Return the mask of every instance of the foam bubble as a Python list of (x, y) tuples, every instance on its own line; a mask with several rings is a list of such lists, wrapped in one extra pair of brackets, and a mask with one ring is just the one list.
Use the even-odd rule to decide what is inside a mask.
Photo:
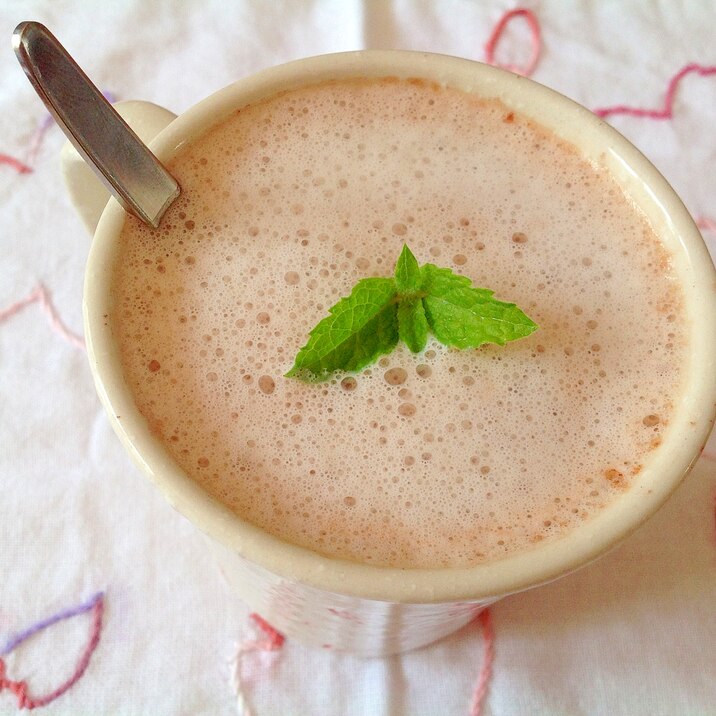
[(385, 372), (384, 377), (385, 381), (390, 385), (396, 386), (404, 383), (407, 378), (407, 372), (404, 368), (400, 367), (394, 367)]

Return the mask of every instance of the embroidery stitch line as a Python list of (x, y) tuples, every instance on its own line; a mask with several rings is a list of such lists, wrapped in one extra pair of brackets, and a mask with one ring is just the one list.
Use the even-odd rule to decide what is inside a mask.
[(81, 614), (91, 610), (99, 600), (103, 598), (104, 592), (96, 592), (90, 599), (83, 603), (59, 612), (52, 616), (38, 622), (23, 631), (11, 636), (0, 651), (0, 657), (6, 656), (18, 646), (35, 634), (57, 623)]
[[(6, 154), (0, 154), (0, 164), (7, 164), (20, 174), (33, 173), (33, 168), (46, 134), (55, 123), (54, 118), (48, 112), (40, 121), (30, 141), (25, 158), (25, 162)], [(116, 96), (110, 90), (103, 90), (101, 94), (111, 103), (116, 103)]]
[(469, 712), (470, 716), (481, 716), (483, 707), (488, 691), (492, 675), (494, 658), (494, 646), (495, 636), (493, 628), (490, 609), (486, 608), (476, 617), (476, 621), (481, 625), (484, 645), (483, 646), (483, 658), (476, 685), (474, 690), (471, 708)]
[[(534, 13), (526, 8), (516, 8), (503, 14), (493, 29), (484, 47), (485, 62), (489, 64), (527, 77), (531, 76), (537, 65), (541, 53), (542, 45), (540, 25)], [(495, 51), (507, 26), (517, 17), (525, 18), (530, 32), (531, 54), (525, 67), (508, 64), (501, 64), (495, 60)]]
[(35, 697), (31, 695), (26, 680), (14, 680), (6, 678), (6, 666), (4, 660), (0, 657), (0, 692), (6, 689), (17, 697), (18, 708), (30, 710), (47, 705), (60, 697), (75, 685), (84, 674), (100, 639), (104, 609), (104, 592), (98, 592), (88, 602), (61, 612), (37, 623), (29, 628), (11, 638), (2, 652), (5, 656), (33, 635), (50, 626), (64, 620), (92, 610), (92, 622), (90, 638), (71, 676), (57, 688), (45, 696)]
[(716, 74), (716, 66), (706, 66), (695, 63), (690, 63), (677, 72), (669, 81), (662, 109), (652, 109), (642, 108), (625, 105), (618, 105), (610, 107), (595, 109), (594, 113), (598, 116), (604, 118), (615, 115), (626, 115), (661, 120), (673, 118), (673, 105), (676, 92), (681, 81), (687, 74), (696, 73), (701, 76), (708, 76)]
[(51, 328), (60, 335), (76, 347), (85, 350), (86, 348), (84, 338), (69, 330), (61, 319), (50, 298), (48, 291), (43, 284), (39, 284), (26, 297), (15, 302), (6, 308), (0, 311), (0, 324), (18, 313), (24, 308), (32, 303), (39, 302), (42, 309), (48, 318)]
[(30, 173), (34, 170), (32, 168), (23, 162), (9, 155), (0, 153), (0, 164), (8, 165), (15, 170), (18, 174), (25, 174)]
[(54, 123), (54, 118), (48, 114), (40, 122), (32, 137), (26, 156), (25, 161), (28, 166), (33, 167), (38, 155), (45, 136)]
[(263, 633), (266, 637), (259, 639), (248, 639), (238, 645), (236, 653), (231, 662), (231, 682), (236, 700), (238, 712), (243, 716), (254, 716), (247, 697), (243, 674), (243, 663), (245, 655), (254, 652), (276, 652), (282, 649), (286, 638), (259, 615), (252, 612), (249, 617)]
[(696, 223), (698, 228), (706, 230), (716, 234), (716, 220), (709, 218), (710, 217), (701, 216), (696, 219)]

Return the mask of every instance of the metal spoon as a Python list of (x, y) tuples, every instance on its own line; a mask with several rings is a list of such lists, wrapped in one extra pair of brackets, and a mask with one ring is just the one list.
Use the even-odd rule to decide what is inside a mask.
[(156, 229), (164, 213), (180, 193), (180, 186), (148, 148), (129, 127), (46, 27), (38, 22), (22, 22), (14, 31), (12, 41), (16, 56), (37, 93), (73, 145), (123, 207)]

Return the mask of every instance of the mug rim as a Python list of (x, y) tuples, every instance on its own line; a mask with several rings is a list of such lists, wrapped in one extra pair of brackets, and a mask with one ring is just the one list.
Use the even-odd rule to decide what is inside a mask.
[(680, 199), (656, 168), (622, 135), (581, 105), (534, 81), (473, 60), (429, 53), (400, 50), (365, 50), (309, 57), (267, 69), (232, 83), (186, 110), (151, 142), (152, 149), (164, 163), (239, 107), (286, 90), (351, 77), (418, 77), (487, 97), (496, 97), (561, 136), (576, 137), (580, 153), (625, 169), (622, 184), (653, 203), (647, 216), (664, 222), (658, 237), (665, 242), (667, 230), (681, 274), (680, 279), (692, 309), (707, 317), (706, 330), (692, 326), (688, 355), (692, 363), (675, 415), (662, 444), (628, 491), (586, 522), (573, 528), (565, 535), (509, 556), (470, 567), (414, 568), (381, 567), (327, 557), (276, 538), (243, 519), (210, 496), (184, 473), (149, 429), (124, 382), (108, 316), (111, 309), (110, 281), (120, 233), (126, 214), (113, 198), (101, 216), (90, 250), (85, 277), (83, 312), (88, 355), (98, 394), (122, 443), (140, 468), (155, 482), (170, 503), (207, 535), (273, 574), (330, 592), (379, 601), (414, 603), (481, 600), (498, 597), (550, 581), (586, 564), (628, 536), (661, 506), (698, 458), (714, 422), (716, 384), (716, 272), (703, 239)]

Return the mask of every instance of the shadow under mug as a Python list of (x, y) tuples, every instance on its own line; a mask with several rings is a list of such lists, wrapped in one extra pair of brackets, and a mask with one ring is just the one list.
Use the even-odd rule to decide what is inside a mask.
[(147, 425), (123, 379), (118, 349), (106, 317), (112, 309), (111, 278), (125, 216), (117, 201), (107, 199), (71, 148), (63, 150), (63, 166), (71, 196), (90, 230), (101, 213), (90, 252), (85, 279), (84, 316), (89, 358), (99, 396), (119, 437), (136, 463), (156, 484), (170, 503), (206, 534), (227, 579), (251, 608), (287, 635), (314, 646), (346, 650), (368, 656), (396, 653), (425, 645), (463, 626), (488, 604), (508, 594), (540, 585), (586, 564), (626, 537), (659, 508), (697, 459), (713, 425), (716, 390), (716, 273), (703, 240), (686, 209), (663, 177), (626, 139), (589, 111), (553, 91), (530, 80), (474, 61), (439, 55), (401, 51), (362, 51), (310, 58), (269, 69), (235, 83), (199, 103), (178, 117), (149, 103), (132, 102), (119, 109), (141, 137), (148, 140), (159, 159), (167, 163), (188, 144), (242, 106), (286, 90), (330, 80), (360, 77), (418, 77), (484, 97), (495, 98), (576, 146), (587, 159), (611, 173), (627, 197), (643, 212), (672, 257), (673, 269), (683, 287), (690, 345), (685, 384), (662, 442), (628, 491), (591, 519), (564, 536), (510, 556), (468, 568), (406, 569), (380, 567), (329, 558), (277, 539), (240, 518), (202, 491), (175, 463)]

